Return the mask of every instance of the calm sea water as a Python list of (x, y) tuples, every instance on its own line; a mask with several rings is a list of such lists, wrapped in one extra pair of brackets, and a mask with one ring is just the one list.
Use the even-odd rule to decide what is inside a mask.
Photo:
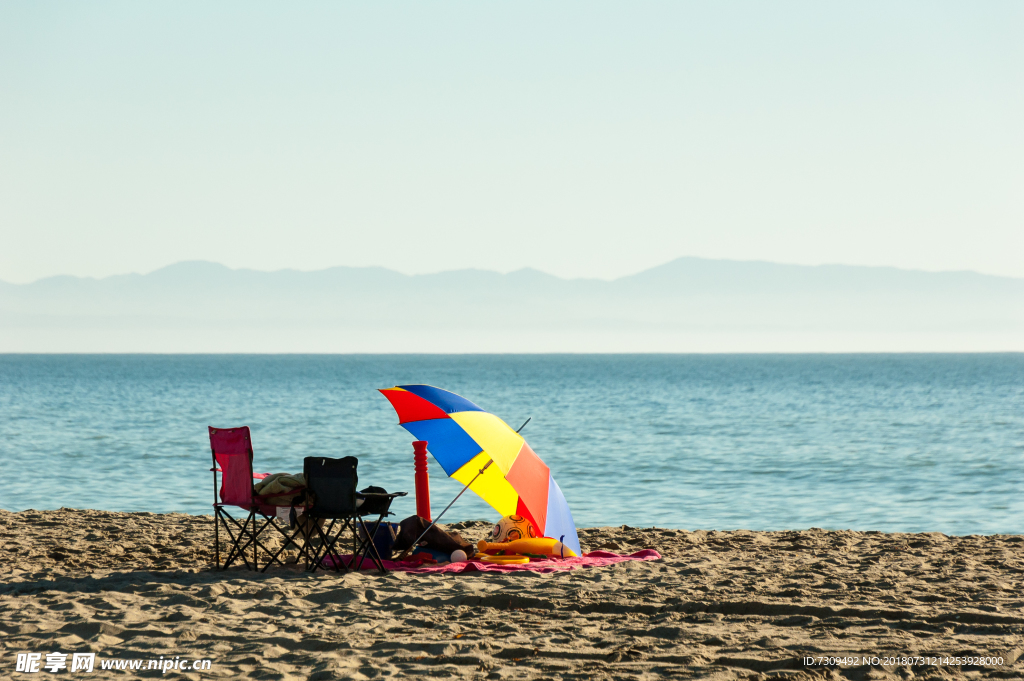
[[(377, 388), (406, 383), (429, 383), (457, 392), (516, 426), (533, 417), (522, 433), (551, 468), (581, 527), (619, 524), (712, 529), (844, 528), (959, 533), (1024, 533), (1024, 355), (1013, 355), (353, 356), (0, 356), (0, 506), (9, 510), (62, 507), (209, 513), (212, 494), (207, 426), (251, 426), (258, 472), (300, 472), (304, 455), (359, 456), (359, 482), (412, 492), (412, 441)], [(435, 514), (461, 488), (432, 463), (431, 482)], [(495, 512), (469, 493), (450, 511), (450, 519), (495, 518)], [(411, 495), (395, 509), (404, 517), (414, 511)]]

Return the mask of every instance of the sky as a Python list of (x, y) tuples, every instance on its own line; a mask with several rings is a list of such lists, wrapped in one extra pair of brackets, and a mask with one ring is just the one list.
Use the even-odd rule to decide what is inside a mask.
[(383, 266), (411, 274), (477, 267), (505, 272), (530, 266), (563, 277), (617, 278), (684, 256), (810, 264), (839, 263), (985, 272), (1024, 278), (1024, 8), (1021, 2), (422, 3), (112, 2), (0, 3), (0, 281), (25, 282), (57, 274), (95, 276), (150, 271), (181, 260), (212, 260), (236, 268), (314, 270), (338, 265)]

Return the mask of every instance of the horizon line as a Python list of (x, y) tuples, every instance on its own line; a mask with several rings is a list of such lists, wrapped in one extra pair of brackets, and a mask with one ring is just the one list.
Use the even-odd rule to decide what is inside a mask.
[(152, 356), (175, 357), (183, 356), (194, 357), (220, 357), (233, 356), (272, 357), (295, 356), (322, 357), (375, 356), (407, 356), (458, 357), (481, 356), (493, 357), (502, 356), (612, 356), (620, 357), (631, 356), (841, 356), (854, 356), (983, 355), (1024, 355), (1024, 350), (961, 350), (957, 351), (925, 350), (888, 351), (884, 350), (852, 351), (824, 351), (712, 351), (668, 352), (664, 351), (632, 352), (551, 352), (546, 351), (528, 352), (314, 352), (77, 352), (0, 352), (0, 357), (25, 356), (94, 356), (111, 357)]

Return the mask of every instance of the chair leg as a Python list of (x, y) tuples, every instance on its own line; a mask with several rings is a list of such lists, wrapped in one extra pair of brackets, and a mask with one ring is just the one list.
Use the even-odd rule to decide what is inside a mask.
[(358, 554), (359, 558), (359, 568), (367, 555), (372, 552), (371, 559), (382, 574), (387, 574), (387, 570), (383, 564), (383, 560), (380, 555), (374, 540), (377, 532), (382, 523), (385, 518), (385, 514), (381, 514), (373, 526), (372, 532), (368, 530), (365, 522), (362, 517), (358, 517), (358, 522), (366, 535), (367, 539), (363, 541), (362, 547)]
[[(273, 523), (273, 519), (265, 516), (265, 520), (263, 524), (257, 527), (258, 521), (254, 516), (254, 532), (252, 538), (253, 550), (254, 570), (259, 572), (258, 557), (258, 550), (262, 549), (268, 556), (272, 554), (270, 550), (265, 544), (260, 541), (260, 535)], [(269, 566), (270, 562), (266, 565)]]
[[(327, 529), (326, 534), (317, 519), (313, 519), (313, 524), (321, 541), (320, 547), (314, 549), (310, 566), (308, 571), (315, 572), (318, 567), (327, 569), (322, 562), (330, 546), (329, 537), (335, 524), (336, 520), (332, 519)], [(335, 562), (335, 571), (338, 570), (337, 562)]]
[[(251, 535), (251, 531), (247, 534), (247, 529), (250, 523), (254, 518), (254, 512), (251, 511), (242, 525), (223, 508), (218, 508), (218, 519), (223, 523), (226, 530), (231, 541), (231, 547), (225, 560), (223, 567), (219, 568), (226, 570), (237, 557), (241, 557), (247, 568), (251, 570), (254, 568), (249, 564), (244, 551), (252, 540), (251, 538), (243, 544), (243, 539)], [(237, 538), (230, 528), (233, 523), (238, 531)]]
[[(250, 512), (245, 522), (244, 527), (248, 530), (248, 534), (241, 537), (246, 542), (239, 548), (239, 555), (244, 561), (248, 570), (255, 571), (257, 568), (256, 563), (250, 564), (245, 555), (246, 550), (254, 541), (256, 524), (257, 522), (254, 510)], [(254, 552), (254, 561), (255, 559), (255, 550)]]
[[(239, 536), (237, 540), (235, 554), (232, 559), (240, 557), (248, 570), (253, 570), (254, 568), (249, 562), (246, 556), (246, 550), (251, 542), (252, 525), (254, 524), (254, 513), (250, 511), (239, 531)], [(247, 537), (251, 538), (242, 543)]]
[[(287, 540), (291, 539), (274, 522), (273, 518), (267, 516), (261, 526), (255, 510), (251, 510), (242, 525), (224, 509), (217, 507), (215, 511), (216, 530), (215, 534), (217, 565), (219, 569), (227, 569), (236, 559), (241, 558), (248, 570), (259, 571), (258, 557), (260, 549), (271, 557), (263, 571), (276, 560), (283, 565), (277, 558), (281, 550), (275, 553), (259, 539), (271, 524)], [(219, 527), (222, 522), (231, 541), (231, 547), (222, 567), (219, 562)], [(252, 546), (252, 563), (248, 560), (247, 551)], [(237, 535), (232, 531), (231, 524), (239, 531)]]
[(337, 544), (342, 541), (347, 531), (356, 532), (350, 518), (341, 519), (340, 527), (336, 535), (331, 538), (328, 548), (328, 553), (330, 554), (335, 565), (339, 565), (347, 571), (352, 569), (352, 562), (346, 563), (337, 550)]
[(319, 555), (323, 545), (321, 539), (321, 545), (317, 547), (312, 546), (312, 542), (314, 533), (319, 536), (320, 528), (318, 523), (314, 521), (314, 527), (309, 530), (307, 541), (310, 545), (311, 555), (309, 564), (307, 566), (307, 571), (311, 572), (315, 572), (319, 561)]
[[(337, 543), (343, 542), (347, 531), (354, 531), (354, 527), (351, 522), (351, 518), (331, 519), (333, 520), (324, 538), (324, 558), (330, 556), (335, 567), (335, 571), (339, 572), (343, 570), (348, 571), (352, 569), (350, 563), (346, 563), (337, 549)], [(336, 534), (332, 534), (333, 527), (337, 523), (339, 524), (339, 528)], [(323, 565), (321, 558), (320, 564), (322, 568)]]
[(284, 544), (271, 556), (267, 563), (261, 571), (266, 572), (269, 567), (275, 562), (277, 562), (283, 566), (284, 564), (279, 558), (280, 554), (286, 549), (290, 541), (291, 540), (286, 540)]
[(339, 531), (333, 538), (331, 542), (331, 549), (333, 553), (332, 558), (335, 562), (339, 562), (347, 570), (353, 570), (353, 564), (351, 560), (346, 562), (337, 551), (337, 546), (340, 542), (343, 546), (346, 541), (346, 532), (352, 530), (352, 526), (349, 518), (345, 518), (341, 520)]
[(214, 508), (215, 512), (214, 516), (215, 528), (215, 566), (219, 568), (220, 561), (219, 540), (219, 509), (215, 504)]
[[(218, 564), (218, 569), (226, 570), (234, 560), (243, 527), (228, 513), (223, 509), (218, 509), (218, 527), (222, 523), (230, 541), (228, 553), (225, 557), (223, 565)], [(237, 538), (232, 531), (229, 522), (234, 524), (240, 533)]]
[(303, 540), (302, 545), (302, 553), (305, 559), (305, 569), (309, 570), (313, 561), (313, 557), (316, 553), (316, 548), (313, 546), (313, 542), (316, 537), (316, 532), (312, 526), (313, 525), (319, 526), (319, 519), (309, 517), (305, 517), (305, 524), (304, 528), (300, 528)]
[(252, 526), (247, 540), (240, 550), (240, 552), (245, 561), (244, 552), (251, 543), (253, 548), (253, 563), (250, 569), (254, 571), (260, 571), (258, 563), (258, 551), (262, 549), (270, 558), (267, 564), (262, 571), (265, 572), (267, 567), (276, 559), (277, 554), (273, 553), (269, 547), (260, 541), (260, 537), (270, 525), (287, 538), (287, 536), (274, 522), (274, 517), (264, 516), (265, 520), (261, 526), (256, 516), (256, 512), (252, 511), (250, 515)]
[[(274, 523), (274, 528), (286, 539), (281, 547), (273, 554), (267, 564), (262, 571), (265, 573), (272, 563), (277, 562), (283, 566), (286, 565), (278, 559), (279, 555), (288, 548), (290, 544), (299, 545), (296, 539), (303, 534), (302, 528), (297, 528), (293, 534), (289, 535)], [(300, 552), (306, 560), (308, 565), (309, 560), (308, 551), (309, 547), (304, 540)]]
[(225, 523), (225, 528), (232, 540), (232, 544), (225, 560), (223, 569), (227, 570), (235, 560), (240, 557), (246, 565), (247, 569), (251, 569), (246, 558), (244, 549), (246, 545), (242, 545), (242, 541), (246, 535), (246, 530), (248, 523), (248, 517), (244, 522), (240, 524), (232, 518), (238, 532), (237, 538), (227, 523)]
[[(358, 523), (362, 523), (365, 532), (365, 525), (358, 516), (331, 520), (326, 532), (315, 523), (322, 542), (320, 549), (314, 551), (311, 560), (309, 571), (314, 572), (319, 568), (327, 569), (323, 562), (327, 557), (331, 557), (335, 571), (360, 569), (363, 561), (368, 551), (372, 550), (374, 555), (371, 559), (383, 574), (387, 572), (372, 540), (365, 543), (359, 540), (357, 531)], [(346, 542), (345, 534), (350, 531), (353, 535), (353, 553), (351, 558), (347, 563), (337, 551), (337, 544)], [(337, 534), (332, 534), (334, 527), (337, 522), (341, 522)], [(378, 526), (383, 517), (376, 522)]]
[[(350, 569), (361, 569), (368, 554), (371, 546), (377, 558), (371, 558), (379, 569), (386, 571), (379, 559), (379, 554), (371, 538), (375, 536), (376, 528), (381, 523), (379, 518), (372, 533), (367, 529), (366, 524), (360, 516), (356, 516), (350, 519), (353, 536), (353, 550), (352, 557), (346, 566)], [(368, 539), (360, 539), (358, 531), (361, 528)]]

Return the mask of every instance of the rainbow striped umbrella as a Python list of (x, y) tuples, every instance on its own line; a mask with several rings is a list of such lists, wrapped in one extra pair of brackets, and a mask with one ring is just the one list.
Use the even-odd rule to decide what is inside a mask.
[(428, 450), (447, 475), (467, 485), (489, 462), (493, 462), (469, 487), (473, 491), (503, 516), (517, 514), (529, 518), (542, 535), (559, 539), (578, 555), (582, 555), (575, 525), (568, 504), (548, 468), (519, 434), (499, 418), (457, 394), (427, 385), (406, 385), (380, 390), (396, 410), (401, 425), (419, 440), (427, 441)]

